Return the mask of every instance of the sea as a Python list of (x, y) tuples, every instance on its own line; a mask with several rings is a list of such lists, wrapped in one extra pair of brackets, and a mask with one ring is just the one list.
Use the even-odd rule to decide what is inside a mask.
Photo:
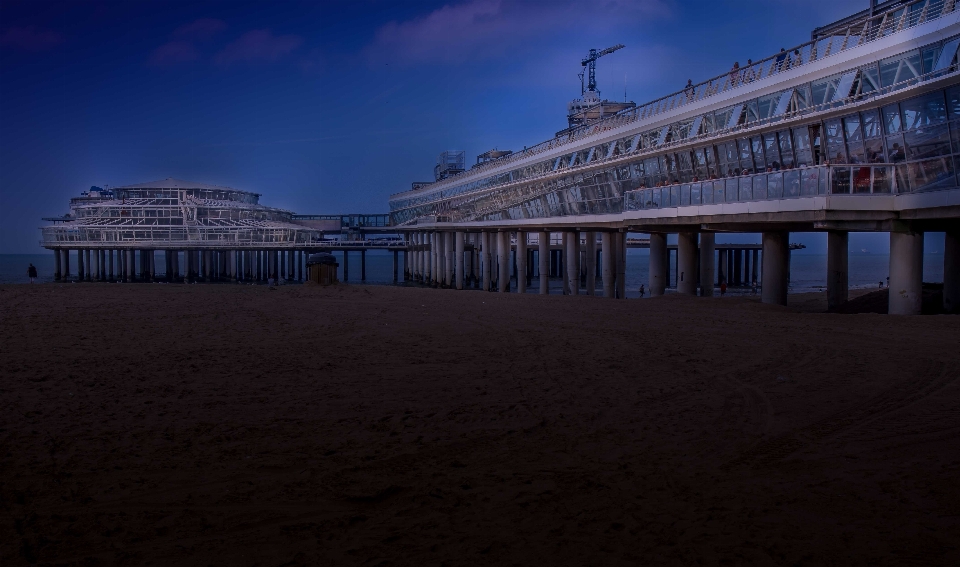
[[(38, 270), (38, 284), (54, 283), (54, 258), (52, 253), (40, 254), (0, 254), (0, 284), (28, 284), (27, 269), (31, 262)], [(796, 251), (791, 254), (789, 291), (793, 293), (819, 291), (826, 288), (827, 254), (807, 253)], [(851, 288), (877, 288), (882, 281), (885, 285), (889, 272), (889, 254), (855, 253), (851, 251), (848, 260), (848, 279)], [(627, 260), (626, 284), (628, 297), (638, 297), (641, 284), (648, 287), (649, 249), (628, 249)], [(393, 252), (371, 250), (366, 252), (367, 264), (365, 284), (393, 285)], [(925, 253), (924, 258), (924, 282), (943, 282), (943, 253)], [(350, 256), (350, 283), (359, 283), (360, 269), (360, 254), (354, 251)], [(752, 291), (747, 288), (728, 288), (728, 294), (748, 294)], [(560, 293), (562, 283), (557, 279), (551, 281), (551, 292)], [(676, 279), (675, 255), (671, 267), (670, 283)], [(71, 256), (71, 271), (76, 272), (76, 256)], [(163, 269), (162, 255), (158, 255), (156, 265), (159, 269)], [(535, 279), (530, 290), (537, 290), (539, 285)], [(342, 281), (342, 259), (338, 259), (341, 265), (340, 276)], [(400, 272), (402, 278), (402, 254)]]

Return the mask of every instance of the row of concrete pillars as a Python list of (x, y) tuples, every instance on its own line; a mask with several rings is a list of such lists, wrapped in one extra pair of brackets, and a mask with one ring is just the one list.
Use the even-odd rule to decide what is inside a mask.
[(516, 279), (518, 292), (525, 293), (535, 274), (540, 273), (539, 293), (549, 294), (548, 279), (545, 275), (563, 278), (562, 293), (579, 295), (581, 288), (591, 295), (595, 293), (597, 275), (601, 276), (605, 297), (625, 297), (626, 234), (621, 232), (602, 232), (598, 251), (597, 232), (586, 232), (583, 243), (577, 231), (562, 232), (561, 250), (551, 249), (550, 232), (538, 232), (537, 244), (528, 245), (528, 232), (516, 231), (515, 255), (511, 231), (483, 231), (478, 233), (456, 232), (416, 232), (408, 235), (407, 249), (404, 253), (404, 279), (441, 287), (461, 289), (471, 286), (491, 291), (507, 292), (510, 288), (511, 272)]
[[(726, 249), (716, 250), (715, 233), (680, 232), (678, 237), (675, 285), (678, 293), (713, 297), (717, 284), (758, 286), (763, 303), (786, 305), (790, 272), (789, 232), (783, 231), (763, 232), (761, 250)], [(509, 292), (512, 244), (510, 231), (483, 231), (478, 233), (437, 231), (409, 233), (404, 257), (404, 279), (439, 286), (460, 289), (470, 285), (490, 291)], [(563, 294), (578, 294), (582, 288), (591, 296), (595, 293), (597, 276), (601, 277), (604, 297), (625, 298), (626, 237), (624, 232), (600, 232), (599, 253), (597, 231), (565, 231), (560, 233), (562, 250), (551, 250), (551, 232), (537, 231), (537, 250), (541, 294), (548, 294), (548, 277), (564, 277)], [(890, 232), (889, 314), (917, 314), (921, 312), (922, 289), (923, 233), (914, 231)], [(832, 231), (828, 233), (827, 295), (829, 308), (835, 308), (848, 300), (848, 232)], [(945, 234), (943, 306), (948, 313), (960, 309), (960, 230)], [(666, 233), (651, 233), (648, 294), (658, 297), (666, 291), (670, 261)], [(528, 231), (517, 231), (513, 271), (516, 278), (518, 292), (525, 293), (533, 275), (532, 266), (534, 255), (528, 245)], [(394, 266), (396, 280), (396, 256)]]
[[(78, 249), (76, 253), (76, 280), (82, 281), (199, 282), (226, 281), (265, 282), (271, 280), (303, 281), (307, 252), (300, 250), (188, 250)], [(55, 263), (55, 280), (64, 281), (72, 279), (70, 249), (54, 249)], [(158, 270), (158, 252), (162, 252), (163, 271)]]

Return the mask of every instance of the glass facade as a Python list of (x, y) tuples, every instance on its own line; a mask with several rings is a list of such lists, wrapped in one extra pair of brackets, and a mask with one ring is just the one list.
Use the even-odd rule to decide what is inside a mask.
[[(955, 37), (770, 95), (709, 112), (659, 128), (602, 143), (509, 171), (475, 179), (437, 191), (390, 200), (391, 219), (397, 225), (422, 217), (455, 214), (457, 220), (493, 220), (581, 214), (581, 204), (597, 212), (620, 212), (616, 203), (628, 191), (645, 188), (827, 164), (898, 163), (899, 190), (923, 190), (943, 186), (956, 169), (960, 133), (957, 128), (958, 86), (892, 104), (798, 126), (776, 128), (775, 124), (789, 118), (793, 121), (807, 113), (830, 110), (914, 85), (956, 69), (959, 38)], [(708, 144), (709, 140), (746, 128), (769, 126), (775, 126), (764, 133)], [(575, 173), (613, 159), (620, 162), (629, 154), (637, 154), (637, 159), (611, 166), (600, 173)], [(725, 197), (755, 194), (753, 186), (722, 189)], [(784, 196), (800, 195), (801, 182), (784, 179)], [(544, 198), (549, 194), (556, 195), (536, 206), (523, 205), (527, 200)], [(583, 198), (578, 198), (569, 186), (576, 186)], [(690, 148), (690, 141), (704, 140)]]

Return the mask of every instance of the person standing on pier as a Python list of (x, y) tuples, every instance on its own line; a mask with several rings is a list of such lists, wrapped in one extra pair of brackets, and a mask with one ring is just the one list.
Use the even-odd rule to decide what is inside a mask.
[(38, 276), (36, 267), (30, 262), (27, 272), (28, 277), (31, 284), (34, 283)]

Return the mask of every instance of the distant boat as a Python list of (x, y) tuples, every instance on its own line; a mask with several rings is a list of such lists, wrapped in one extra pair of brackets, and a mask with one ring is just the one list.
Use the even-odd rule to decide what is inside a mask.
[(864, 253), (869, 253), (867, 249), (863, 248), (865, 249), (861, 249), (861, 252)]

